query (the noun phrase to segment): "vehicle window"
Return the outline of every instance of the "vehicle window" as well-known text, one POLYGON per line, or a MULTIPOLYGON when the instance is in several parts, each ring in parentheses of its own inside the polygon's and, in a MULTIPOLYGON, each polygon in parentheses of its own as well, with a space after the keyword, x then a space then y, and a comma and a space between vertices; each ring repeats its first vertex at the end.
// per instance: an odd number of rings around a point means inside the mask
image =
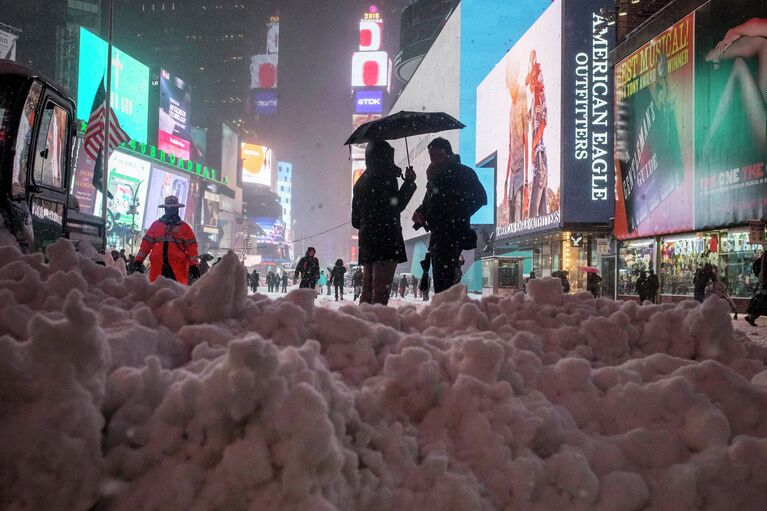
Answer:
POLYGON ((31 141, 36 112, 42 90, 42 85, 38 82, 34 82, 30 88, 23 107, 23 111, 20 119, 19 124, 14 157, 12 175, 12 195, 14 198, 23 197, 26 184, 26 171, 30 150, 31 141))
POLYGON ((40 133, 37 141, 35 157, 34 178, 36 183, 59 188, 63 187, 65 169, 68 117, 67 111, 58 105, 49 101, 44 109, 41 120, 40 133))

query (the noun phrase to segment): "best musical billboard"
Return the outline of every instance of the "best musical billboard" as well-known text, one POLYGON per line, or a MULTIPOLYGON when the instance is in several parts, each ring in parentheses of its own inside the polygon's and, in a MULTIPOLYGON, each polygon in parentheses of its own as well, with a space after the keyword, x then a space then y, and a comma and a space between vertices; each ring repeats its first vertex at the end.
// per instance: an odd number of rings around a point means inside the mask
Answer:
POLYGON ((693 149, 689 142, 693 137, 693 39, 694 15, 689 15, 653 38, 628 57, 615 66, 616 148, 618 195, 616 202, 616 234, 620 237, 639 237, 662 232, 678 232, 692 229, 693 223, 692 215, 693 149))
MULTIPOLYGON (((132 139, 147 144, 148 101, 149 93, 149 68, 134 58, 113 46, 111 75, 111 105, 114 110, 122 128, 132 139)), ((106 72, 108 43, 82 27, 80 31, 77 105, 77 118, 88 121, 96 92, 106 72)))
POLYGON ((247 143, 241 143, 241 158, 242 162, 241 177, 242 184, 256 184, 263 185, 268 187, 272 187, 272 151, 268 147, 260 145, 247 143))
POLYGON ((161 68, 160 77, 160 104, 158 134, 158 148, 166 152, 187 160, 190 159, 190 150, 191 142, 189 118, 191 106, 191 90, 187 83, 178 77, 170 74, 167 70, 161 68))
POLYGON ((521 233, 538 231, 560 226, 560 202, 562 127, 562 52, 561 29, 562 23, 561 2, 555 2, 541 16, 479 85, 477 92, 477 124, 476 145, 478 164, 496 156, 496 237, 501 238, 521 233))

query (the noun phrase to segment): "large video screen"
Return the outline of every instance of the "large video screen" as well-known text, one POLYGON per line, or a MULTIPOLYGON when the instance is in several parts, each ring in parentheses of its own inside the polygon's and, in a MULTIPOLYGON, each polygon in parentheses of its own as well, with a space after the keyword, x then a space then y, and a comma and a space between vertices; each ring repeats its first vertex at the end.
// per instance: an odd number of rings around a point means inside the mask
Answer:
MULTIPOLYGON (((171 172, 164 167, 156 165, 152 165, 150 182, 146 204, 146 211, 144 225, 144 229, 148 229, 153 222, 165 214, 165 209, 158 207, 164 203, 165 197, 172 195, 177 197, 182 204, 186 204, 189 191, 189 177, 171 172)), ((185 220, 186 207, 179 209, 179 215, 185 220)))
POLYGON ((109 162, 109 175, 108 188, 114 197, 108 200, 108 209, 114 216, 115 224, 130 226, 134 225, 139 230, 143 219, 151 164, 147 161, 116 151, 111 156, 109 162), (134 198, 134 193, 137 206, 135 216, 131 215, 130 211, 134 198))
MULTIPOLYGON (((124 131, 133 139, 147 144, 148 99, 149 93, 149 68, 134 58, 113 46, 111 80, 111 104, 124 131)), ((77 109, 77 118, 88 121, 97 89, 106 73, 108 43, 82 27, 80 33, 77 109)))
POLYGON ((285 243, 286 237, 286 226, 280 219, 272 217, 251 217, 251 222, 259 227, 259 231, 256 234, 257 242, 260 244, 280 244, 285 243))
MULTIPOLYGON (((513 44, 521 37, 546 9, 551 4, 551 0, 513 0, 513 9, 509 0, 473 0, 460 2, 460 118, 467 126, 460 131, 459 148, 454 148, 460 155, 465 164, 472 166, 479 160, 476 156, 476 97, 477 87, 513 44)), ((495 179, 494 168, 474 168, 487 194, 488 204, 475 213, 471 220, 472 224, 493 224, 495 213, 494 195, 495 179)))
POLYGON ((186 160, 190 160, 190 149, 191 141, 189 120, 191 105, 191 90, 187 83, 178 77, 171 74, 165 69, 161 69, 160 78, 160 103, 158 135, 158 148, 186 160))
POLYGON ((557 2, 545 11, 538 20, 519 40, 480 85, 477 90, 477 164, 495 156, 496 173, 495 194, 496 222, 496 237, 501 238, 515 234, 538 231, 560 226, 561 140, 561 81, 562 59, 561 24, 561 3, 557 2))
POLYGON ((256 144, 242 143, 241 148, 242 171, 241 175, 243 184, 258 184, 270 187, 272 186, 272 151, 268 147, 256 144))

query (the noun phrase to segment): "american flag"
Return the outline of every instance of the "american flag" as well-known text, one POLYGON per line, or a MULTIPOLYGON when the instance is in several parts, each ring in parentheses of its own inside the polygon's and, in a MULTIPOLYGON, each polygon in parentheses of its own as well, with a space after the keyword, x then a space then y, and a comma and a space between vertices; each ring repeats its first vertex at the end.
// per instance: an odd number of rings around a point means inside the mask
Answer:
MULTIPOLYGON (((106 104, 106 92, 104 86, 103 78, 96 93, 87 126, 84 141, 84 148, 87 155, 96 160, 103 147, 106 104)), ((110 124, 109 142, 106 161, 116 147, 130 138, 120 125, 116 115, 113 109, 109 106, 110 124)))

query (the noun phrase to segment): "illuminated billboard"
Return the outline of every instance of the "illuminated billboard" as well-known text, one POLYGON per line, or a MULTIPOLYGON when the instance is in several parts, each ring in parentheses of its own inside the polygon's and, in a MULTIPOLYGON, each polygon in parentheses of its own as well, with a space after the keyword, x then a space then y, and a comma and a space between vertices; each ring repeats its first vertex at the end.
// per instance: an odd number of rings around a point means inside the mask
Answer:
POLYGON ((616 204, 616 233, 621 237, 649 235, 659 231, 674 232, 690 230, 692 226, 693 148, 687 141, 693 139, 693 85, 694 75, 691 42, 694 18, 691 14, 655 37, 615 66, 615 107, 618 129, 616 152, 619 192, 619 199, 616 204), (671 42, 683 35, 682 44, 671 42))
POLYGON ((136 228, 140 228, 143 219, 151 164, 148 161, 115 151, 109 159, 109 177, 108 188, 114 197, 108 200, 108 208, 114 217, 115 224, 131 226, 135 220, 136 228), (136 210, 135 217, 131 215, 131 207, 135 195, 136 203, 136 210))
POLYGON ((250 220, 260 228, 256 236, 257 242, 260 244, 278 244, 285 243, 286 237, 286 226, 280 219, 272 217, 254 217, 250 220))
POLYGON ((219 223, 221 204, 221 196, 218 192, 217 185, 205 183, 203 187, 203 191, 201 217, 201 222, 203 230, 206 234, 219 235, 219 223))
POLYGON ((276 90, 268 91, 259 90, 254 92, 252 97, 253 105, 253 110, 256 115, 272 115, 277 113, 278 109, 278 94, 276 90))
POLYGON ((238 157, 240 153, 239 140, 239 135, 224 122, 222 125, 222 157, 221 166, 222 176, 229 179, 233 184, 237 179, 239 166, 238 161, 238 157))
POLYGON ((355 114, 366 114, 377 113, 379 114, 383 112, 383 91, 379 90, 369 91, 361 90, 355 92, 355 114))
POLYGON ((386 87, 388 84, 389 70, 389 61, 387 52, 383 51, 373 51, 369 52, 354 52, 352 59, 352 87, 386 87))
MULTIPOLYGON (((149 68, 113 45, 112 49, 111 104, 123 129, 132 139, 147 144, 148 101, 149 93, 149 68)), ((96 92, 106 72, 108 43, 82 27, 80 33, 77 106, 77 119, 88 120, 96 92)))
POLYGON ((268 187, 272 187, 272 151, 268 147, 260 145, 245 143, 241 143, 241 154, 242 165, 241 180, 243 184, 256 184, 263 185, 268 187))
MULTIPOLYGON (((165 214, 165 210, 158 207, 164 203, 165 197, 173 195, 178 198, 180 203, 186 204, 189 192, 189 177, 171 172, 167 168, 157 165, 152 165, 150 181, 146 204, 146 211, 144 223, 144 229, 148 229, 153 222, 165 214)), ((185 219, 186 213, 186 207, 179 209, 180 218, 185 219)))
POLYGON ((267 54, 253 55, 251 59, 250 71, 251 79, 250 89, 269 89, 276 88, 278 84, 278 54, 267 54))
POLYGON ((191 89, 182 79, 169 73, 166 69, 161 69, 160 76, 160 103, 158 137, 158 148, 166 152, 187 160, 190 159, 190 151, 191 141, 189 120, 191 105, 191 89))
POLYGON ((562 124, 562 64, 561 3, 557 2, 549 7, 490 73, 477 89, 477 124, 476 147, 478 163, 494 157, 496 168, 495 201, 497 238, 560 226, 560 204, 562 124))
POLYGON ((364 52, 375 51, 380 51, 382 47, 383 37, 383 21, 380 19, 364 19, 360 21, 359 46, 359 50, 364 52))

